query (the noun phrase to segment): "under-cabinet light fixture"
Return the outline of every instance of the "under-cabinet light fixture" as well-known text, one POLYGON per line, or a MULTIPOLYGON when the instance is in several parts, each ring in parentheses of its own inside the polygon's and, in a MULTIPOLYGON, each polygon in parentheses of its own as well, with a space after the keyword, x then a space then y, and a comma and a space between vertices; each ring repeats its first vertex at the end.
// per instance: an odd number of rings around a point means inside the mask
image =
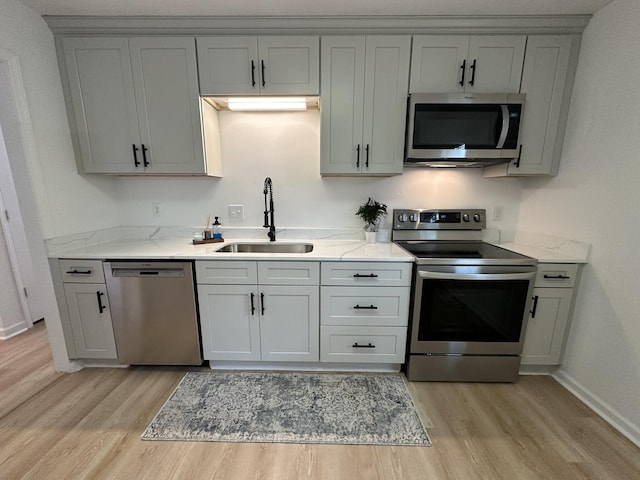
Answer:
POLYGON ((238 98, 229 98, 228 103, 229 110, 234 111, 273 111, 296 110, 307 110, 307 103, 305 97, 281 97, 253 98, 249 97, 243 98, 238 98))

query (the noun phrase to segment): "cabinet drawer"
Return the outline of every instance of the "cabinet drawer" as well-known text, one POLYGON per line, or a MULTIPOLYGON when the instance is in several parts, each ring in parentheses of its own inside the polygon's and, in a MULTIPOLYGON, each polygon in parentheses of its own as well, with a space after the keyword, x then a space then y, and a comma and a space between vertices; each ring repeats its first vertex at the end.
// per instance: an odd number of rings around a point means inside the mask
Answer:
POLYGON ((408 326, 409 299, 410 287, 321 287, 321 325, 327 325, 398 326, 408 326))
POLYGON ((405 363, 405 346, 407 330, 405 327, 363 327, 321 326, 321 362, 350 362, 373 363, 405 363))
POLYGON ((196 261, 196 283, 201 284, 257 284, 257 264, 253 261, 196 261))
POLYGON ((60 259, 59 262, 61 273, 63 283, 104 283, 105 279, 103 270, 102 261, 98 260, 76 260, 60 259))
POLYGON ((321 285, 377 286, 410 286, 411 283, 412 263, 357 262, 323 262, 321 268, 321 285))
POLYGON ((297 262, 275 261, 262 261, 258 263, 258 278, 260 284, 283 285, 319 285, 319 262, 297 262))
POLYGON ((535 283, 535 287, 574 287, 577 278, 579 266, 578 264, 555 264, 543 263, 538 265, 538 268, 535 283))

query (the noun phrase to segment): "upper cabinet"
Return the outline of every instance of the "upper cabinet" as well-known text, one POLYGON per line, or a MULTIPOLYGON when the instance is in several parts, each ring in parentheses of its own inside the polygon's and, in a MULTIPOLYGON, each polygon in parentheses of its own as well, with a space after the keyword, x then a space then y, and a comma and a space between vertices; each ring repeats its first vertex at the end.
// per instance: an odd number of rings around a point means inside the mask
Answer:
POLYGON ((420 35, 413 37, 413 47, 411 63, 410 93, 462 93, 466 92, 485 93, 502 93, 519 92, 521 76, 527 36, 522 35, 470 36, 436 35, 420 35))
POLYGON ((557 174, 564 138, 565 128, 575 73, 580 39, 579 35, 557 35, 555 36, 529 36, 527 46, 522 78, 521 93, 526 94, 520 133, 521 150, 519 158, 509 163, 485 167, 484 176, 492 177, 499 176, 552 175, 557 174))
POLYGON ((322 94, 321 111, 321 175, 394 175, 402 173, 410 55, 410 36, 382 36, 328 36, 322 38, 321 87, 322 94))
POLYGON ((317 96, 319 92, 319 36, 212 36, 197 38, 197 43, 200 89, 201 95, 302 95, 317 96))
POLYGON ((170 37, 65 37, 62 41, 70 108, 72 112, 72 130, 75 134, 83 171, 89 173, 132 174, 219 174, 219 166, 204 162, 195 45, 194 38, 170 37))

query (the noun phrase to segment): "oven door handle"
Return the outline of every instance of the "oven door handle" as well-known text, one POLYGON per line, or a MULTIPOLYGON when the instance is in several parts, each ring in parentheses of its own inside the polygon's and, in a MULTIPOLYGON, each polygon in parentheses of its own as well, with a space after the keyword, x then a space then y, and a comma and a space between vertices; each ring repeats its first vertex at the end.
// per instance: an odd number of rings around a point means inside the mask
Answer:
POLYGON ((434 272, 422 270, 419 270, 418 273, 421 278, 426 279, 436 279, 459 280, 489 281, 494 280, 504 281, 517 280, 532 280, 535 276, 535 272, 519 273, 507 273, 491 274, 487 273, 473 274, 462 274, 450 273, 434 272))

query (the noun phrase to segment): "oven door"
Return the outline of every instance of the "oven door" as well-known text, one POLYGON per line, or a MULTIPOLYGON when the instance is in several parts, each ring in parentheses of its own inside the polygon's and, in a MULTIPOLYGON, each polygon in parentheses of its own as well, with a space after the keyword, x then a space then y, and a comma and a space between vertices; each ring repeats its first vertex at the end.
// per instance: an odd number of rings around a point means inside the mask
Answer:
POLYGON ((533 288, 536 266, 429 266, 419 265, 416 271, 414 304, 410 353, 457 354, 515 355, 521 354, 525 329, 533 294, 533 288))

